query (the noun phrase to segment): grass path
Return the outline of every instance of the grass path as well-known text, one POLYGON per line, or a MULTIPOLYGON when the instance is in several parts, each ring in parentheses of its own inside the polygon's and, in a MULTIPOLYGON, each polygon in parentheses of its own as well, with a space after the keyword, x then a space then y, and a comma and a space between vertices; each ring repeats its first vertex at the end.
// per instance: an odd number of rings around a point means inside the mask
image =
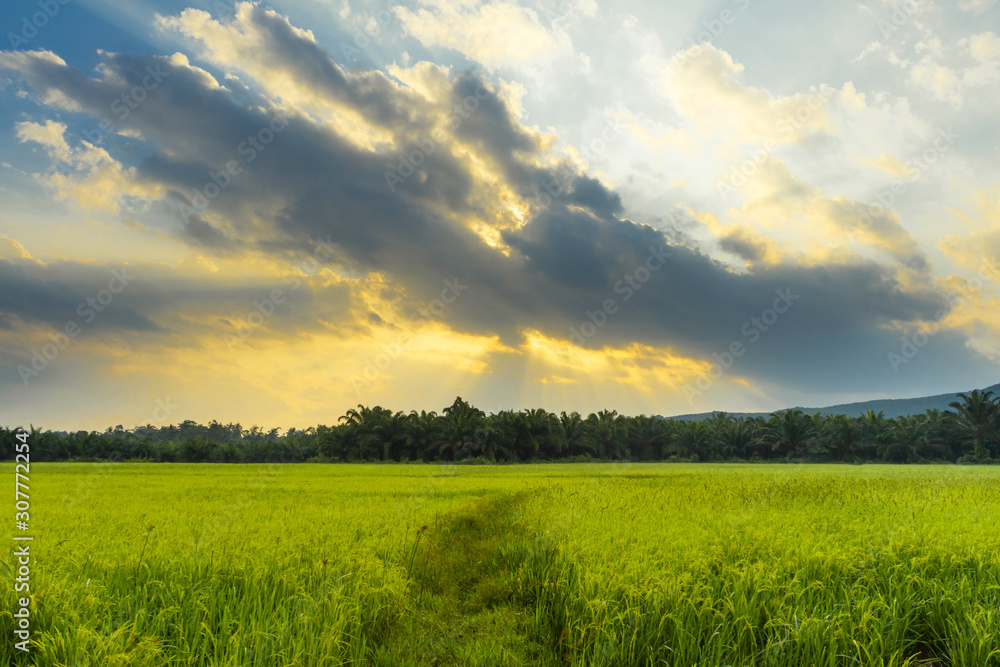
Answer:
POLYGON ((541 634, 536 602, 555 572, 558 550, 541 542, 535 530, 535 518, 524 513, 528 498, 545 490, 508 494, 492 494, 447 517, 417 530, 406 566, 413 583, 412 594, 416 599, 416 612, 399 629, 392 643, 384 648, 374 662, 379 665, 441 665, 498 666, 566 664, 559 660, 550 637, 541 634))

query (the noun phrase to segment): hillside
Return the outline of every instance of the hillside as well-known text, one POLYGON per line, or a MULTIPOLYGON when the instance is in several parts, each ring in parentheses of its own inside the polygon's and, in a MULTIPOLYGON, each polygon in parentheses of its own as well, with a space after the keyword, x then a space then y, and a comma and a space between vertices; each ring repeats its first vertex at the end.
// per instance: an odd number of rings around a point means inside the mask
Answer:
MULTIPOLYGON (((853 416, 864 413, 869 409, 875 412, 881 411, 889 418, 914 414, 921 414, 930 409, 948 410, 949 403, 957 400, 957 393, 951 393, 931 396, 901 399, 880 399, 814 408, 799 407, 793 408, 801 410, 807 414, 819 413, 823 415, 842 414, 853 416)), ((703 420, 711 417, 715 412, 678 415, 669 418, 687 420, 703 420)), ((735 416, 747 417, 754 416, 768 416, 770 412, 751 412, 749 413, 731 413, 735 416)), ((1000 383, 984 389, 1000 396, 1000 383)))

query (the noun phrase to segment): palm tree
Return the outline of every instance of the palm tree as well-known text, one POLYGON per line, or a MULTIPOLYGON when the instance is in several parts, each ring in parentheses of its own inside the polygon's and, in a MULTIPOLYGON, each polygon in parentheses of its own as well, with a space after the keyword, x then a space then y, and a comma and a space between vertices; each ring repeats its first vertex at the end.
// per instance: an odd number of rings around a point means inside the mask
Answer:
POLYGON ((494 415, 489 416, 475 432, 473 443, 469 446, 472 452, 492 460, 499 458, 507 460, 515 460, 517 457, 515 448, 517 435, 517 431, 511 419, 511 413, 507 411, 502 411, 494 415))
POLYGON ((522 460, 529 460, 536 459, 540 453, 545 452, 552 453, 553 449, 558 449, 558 445, 553 440, 554 431, 553 416, 543 409, 517 411, 512 417, 518 431, 517 444, 518 457, 522 460))
POLYGON ((402 411, 394 414, 389 414, 387 410, 372 428, 372 438, 382 444, 382 460, 400 461, 403 456, 407 456, 410 449, 411 437, 408 427, 408 418, 402 411))
POLYGON ((892 436, 890 422, 886 419, 883 411, 875 412, 870 409, 860 418, 862 439, 864 453, 869 455, 883 452, 886 444, 892 436))
POLYGON ((366 443, 367 437, 356 424, 348 423, 340 425, 334 429, 332 438, 333 442, 331 449, 339 457, 345 460, 365 460, 368 450, 366 443))
POLYGON ((548 458, 557 458, 566 448, 566 444, 561 435, 559 418, 553 413, 548 412, 544 410, 536 410, 535 418, 538 420, 541 431, 541 437, 538 442, 540 451, 548 458))
POLYGON ((629 419, 629 425, 627 430, 629 450, 641 460, 658 460, 663 458, 663 445, 669 437, 664 426, 664 420, 660 418, 642 415, 629 419))
POLYGON ((926 414, 926 420, 929 442, 934 450, 939 452, 949 460, 954 460, 955 455, 954 439, 951 434, 952 429, 951 418, 954 414, 936 409, 927 409, 926 414))
POLYGON ((952 402, 948 405, 956 410, 955 423, 961 443, 967 446, 971 445, 973 449, 973 455, 976 459, 985 460, 990 458, 994 437, 998 429, 1000 417, 1000 409, 996 400, 992 398, 994 392, 974 390, 969 394, 961 393, 957 395, 963 402, 952 402))
POLYGON ((693 457, 697 460, 706 458, 711 439, 711 432, 704 422, 700 421, 689 420, 680 423, 673 433, 673 442, 676 452, 680 455, 686 457, 693 457))
POLYGON ((468 446, 474 442, 475 431, 481 424, 485 417, 485 413, 469 404, 460 397, 456 397, 452 405, 443 410, 443 443, 440 449, 441 454, 451 460, 461 458, 468 452, 468 446))
POLYGON ((717 458, 725 454, 720 450, 723 446, 721 441, 722 433, 734 422, 734 417, 726 412, 714 412, 705 422, 706 426, 709 430, 710 434, 710 443, 708 451, 712 458, 717 458))
POLYGON ((776 452, 781 456, 800 455, 805 454, 807 442, 815 435, 815 425, 811 418, 806 416, 801 410, 784 410, 771 415, 764 438, 771 444, 772 450, 776 452))
POLYGON ((571 455, 593 454, 596 450, 595 440, 588 424, 577 411, 567 414, 564 410, 559 417, 559 429, 567 451, 571 455))
POLYGON ((753 456, 755 447, 760 440, 759 433, 753 422, 745 419, 739 419, 732 422, 720 431, 717 437, 717 441, 723 454, 747 459, 753 456))
POLYGON ((838 414, 828 418, 823 426, 836 460, 843 461, 856 455, 856 447, 859 433, 856 421, 846 415, 838 414))
POLYGON ((425 460, 434 460, 440 455, 441 447, 445 444, 442 419, 434 412, 422 411, 418 413, 414 410, 408 415, 406 429, 411 448, 413 454, 425 460))
POLYGON ((903 460, 910 463, 922 460, 928 455, 935 453, 947 453, 947 448, 942 444, 933 442, 926 415, 921 415, 900 417, 895 420, 893 428, 891 458, 896 461, 903 460))
POLYGON ((344 423, 341 427, 343 435, 350 437, 350 444, 342 447, 342 451, 355 460, 370 460, 384 456, 385 444, 381 431, 385 422, 392 417, 392 412, 379 406, 369 408, 359 404, 357 409, 348 410, 340 419, 344 423))
POLYGON ((619 459, 629 458, 628 447, 624 441, 626 425, 616 411, 603 410, 596 414, 592 413, 588 415, 587 420, 594 438, 598 456, 602 458, 609 457, 619 459))
POLYGON ((340 421, 362 427, 368 430, 372 430, 387 416, 392 415, 391 411, 379 406, 375 406, 371 408, 359 404, 356 409, 349 409, 346 414, 340 418, 340 421))

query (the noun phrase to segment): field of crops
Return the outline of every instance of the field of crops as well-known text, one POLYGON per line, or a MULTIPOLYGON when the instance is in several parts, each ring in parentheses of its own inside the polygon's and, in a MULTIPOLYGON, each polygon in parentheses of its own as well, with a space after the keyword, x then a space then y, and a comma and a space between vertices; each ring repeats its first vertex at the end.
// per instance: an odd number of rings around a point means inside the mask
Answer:
POLYGON ((0 664, 71 665, 664 665, 690 666, 1000 665, 1000 470, 989 466, 848 466, 632 464, 543 464, 534 466, 105 464, 36 464, 32 470, 33 648, 28 660, 12 647, 13 585, 4 587, 0 664))

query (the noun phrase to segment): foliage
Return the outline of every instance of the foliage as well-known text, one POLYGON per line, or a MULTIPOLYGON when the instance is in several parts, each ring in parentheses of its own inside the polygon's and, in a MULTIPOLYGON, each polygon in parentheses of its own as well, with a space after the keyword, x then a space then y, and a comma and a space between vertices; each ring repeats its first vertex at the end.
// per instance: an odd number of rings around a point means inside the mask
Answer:
MULTIPOLYGON (((808 665, 1000 667, 1000 597, 1000 536, 995 467, 585 464, 581 465, 283 465, 63 463, 32 468, 32 520, 40 549, 31 569, 32 654, 17 656, 11 640, 0 643, 0 664, 54 667, 59 665, 153 667, 191 665, 328 665, 665 666, 800 667, 808 665)), ((784 429, 759 452, 792 446, 784 429)), ((0 592, 4 610, 17 607, 13 585, 0 592)), ((527 429, 522 435, 526 449, 532 432, 542 452, 546 432, 527 429)), ((696 436, 731 423, 721 419, 692 429, 696 436)), ((0 613, 0 631, 11 637, 13 617, 0 613)), ((903 461, 909 450, 892 449, 886 456, 903 461)))
MULTIPOLYGON (((779 411, 767 417, 738 417, 718 412, 706 421, 671 420, 648 416, 626 416, 606 410, 584 416, 576 412, 557 415, 540 409, 506 410, 488 415, 459 397, 439 414, 432 412, 393 412, 380 406, 357 406, 338 419, 337 425, 280 431, 213 422, 206 426, 190 421, 163 427, 148 425, 128 430, 121 426, 101 432, 58 433, 31 428, 32 460, 39 461, 153 460, 167 462, 285 463, 324 460, 340 462, 458 461, 478 457, 495 463, 570 460, 585 456, 608 461, 736 461, 854 462, 861 461, 912 463, 927 461, 989 462, 1000 454, 1000 400, 990 392, 973 391, 951 404, 953 411, 930 410, 926 414, 892 419, 871 411, 859 416, 806 414, 799 410, 779 411)), ((0 460, 14 459, 15 429, 0 428, 0 460)))

